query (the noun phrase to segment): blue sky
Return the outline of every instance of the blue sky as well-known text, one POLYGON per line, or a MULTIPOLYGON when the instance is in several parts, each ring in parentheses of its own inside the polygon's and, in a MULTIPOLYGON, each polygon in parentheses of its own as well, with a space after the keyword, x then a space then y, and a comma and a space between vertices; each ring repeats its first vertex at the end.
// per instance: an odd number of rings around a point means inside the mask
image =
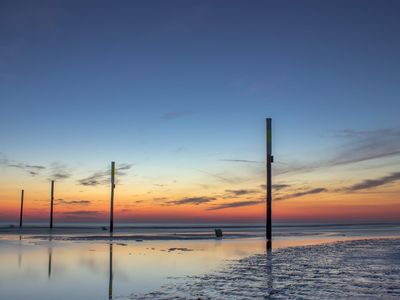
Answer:
POLYGON ((217 174, 235 166, 220 163, 225 160, 249 160, 262 161, 264 157, 264 117, 271 116, 274 123, 274 152, 279 162, 295 166, 330 160, 349 149, 349 137, 345 130, 358 132, 351 137, 364 146, 358 149, 360 155, 371 153, 382 156, 399 150, 399 144, 392 140, 399 137, 400 80, 400 2, 394 1, 74 1, 1 1, 0 8, 0 152, 4 160, 47 165, 57 161, 74 169, 82 166, 81 174, 99 168, 114 160, 141 166, 134 176, 140 176, 140 168, 162 173, 177 165, 184 165, 190 174, 201 168, 217 174), (372 139, 380 143, 391 139, 388 148, 367 141, 372 139))
POLYGON ((54 1, 42 2, 4 1, 2 5, 1 48, 1 96, 3 107, 1 116, 2 138, 6 145, 17 144, 7 150, 19 153, 18 148, 37 143, 50 146, 49 139, 63 138, 55 143, 64 148, 93 139, 94 144, 131 140, 133 145, 140 136, 148 134, 153 138, 162 140, 166 134, 170 142, 178 147, 185 138, 196 144, 195 135, 203 146, 201 135, 210 134, 206 147, 213 148, 219 139, 213 133, 227 134, 226 146, 235 146, 231 134, 256 136, 265 116, 272 116, 292 141, 304 136, 312 146, 319 135, 330 130, 349 128, 368 129, 398 126, 400 59, 399 24, 397 12, 399 5, 394 1, 303 1, 221 1, 217 3, 204 1, 121 1, 113 5, 107 1, 76 3, 54 1), (159 117, 171 112, 180 117, 179 124, 164 124, 159 117), (183 122, 189 130, 169 132, 168 127, 181 127, 183 122))

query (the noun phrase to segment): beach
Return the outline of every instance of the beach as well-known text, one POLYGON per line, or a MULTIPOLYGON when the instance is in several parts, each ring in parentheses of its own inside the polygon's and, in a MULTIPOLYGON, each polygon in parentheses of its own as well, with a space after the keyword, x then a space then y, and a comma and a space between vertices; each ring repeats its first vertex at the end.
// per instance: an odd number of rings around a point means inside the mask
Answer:
POLYGON ((129 299, 270 299, 400 299, 400 239, 370 239, 368 240, 358 240, 328 244, 280 249, 275 252, 254 255, 243 259, 231 262, 225 269, 214 274, 190 277, 180 283, 163 286, 160 290, 145 294, 133 294, 129 299))
POLYGON ((259 0, 248 1, 214 0, 188 1, 0 0, 0 300, 170 300, 355 299, 400 300, 400 0, 285 1, 259 0))
POLYGON ((395 299, 400 296, 399 284, 400 280, 400 224, 344 224, 338 225, 277 226, 274 231, 273 251, 269 252, 266 248, 263 226, 223 225, 224 239, 214 239, 213 228, 208 226, 172 226, 164 228, 155 226, 126 226, 117 229, 112 236, 100 227, 65 227, 55 228, 50 232, 42 227, 17 228, 4 226, 0 228, 0 288, 4 299, 121 299, 262 299, 266 298, 281 299, 327 299, 340 298, 395 299))

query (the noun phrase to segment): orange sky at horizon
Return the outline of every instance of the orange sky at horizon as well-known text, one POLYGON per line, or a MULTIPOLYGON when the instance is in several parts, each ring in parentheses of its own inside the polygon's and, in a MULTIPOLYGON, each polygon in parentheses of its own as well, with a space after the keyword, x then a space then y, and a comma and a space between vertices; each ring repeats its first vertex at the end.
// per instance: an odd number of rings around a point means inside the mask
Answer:
MULTIPOLYGON (((176 185, 176 189, 167 189, 162 186, 146 185, 135 185, 135 176, 128 181, 125 177, 115 189, 115 223, 140 222, 187 222, 196 223, 219 222, 263 222, 265 218, 265 192, 260 181, 253 179, 240 186, 224 182, 205 189, 193 184, 189 185, 176 185), (231 206, 234 202, 244 206, 213 209, 227 204, 231 206), (180 203, 183 199, 189 199, 188 204, 180 203), (201 203, 194 204, 197 200, 201 203)), ((303 222, 334 222, 385 221, 392 222, 400 220, 400 203, 398 199, 398 185, 390 184, 355 192, 343 191, 343 182, 322 175, 323 171, 317 171, 323 180, 317 180, 316 173, 280 175, 274 176, 273 209, 273 221, 282 222, 298 221, 303 222), (295 183, 294 178, 302 180, 295 183)), ((76 182, 68 181, 57 181, 55 187, 55 199, 54 222, 108 222, 110 188, 108 183, 93 187, 77 187, 76 182)), ((47 221, 49 217, 50 184, 48 179, 25 180, 24 221, 47 221)), ((14 183, 18 177, 11 176, 1 185, 0 194, 1 203, 0 221, 18 223, 20 204, 20 191, 14 183)), ((362 180, 353 178, 347 182, 346 186, 350 186, 362 180)))

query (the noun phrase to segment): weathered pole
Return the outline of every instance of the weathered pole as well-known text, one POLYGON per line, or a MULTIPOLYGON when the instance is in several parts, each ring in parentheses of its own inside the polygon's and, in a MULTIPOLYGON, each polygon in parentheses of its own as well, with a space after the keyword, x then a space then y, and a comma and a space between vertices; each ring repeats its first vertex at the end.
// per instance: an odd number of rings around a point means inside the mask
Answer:
POLYGON ((110 232, 113 232, 114 223, 113 219, 114 207, 114 198, 115 180, 115 163, 113 160, 111 163, 111 192, 110 211, 110 232))
POLYGON ((266 229, 267 249, 272 249, 272 176, 271 165, 273 161, 272 150, 272 119, 267 117, 266 122, 266 148, 267 152, 266 163, 266 202, 267 206, 266 210, 266 229))
POLYGON ((50 198, 51 203, 50 206, 51 204, 50 211, 50 229, 54 228, 53 227, 53 210, 54 194, 54 180, 52 180, 51 183, 51 200, 50 198))
POLYGON ((21 190, 21 197, 20 212, 20 218, 19 227, 22 227, 23 211, 24 194, 24 190, 21 190))

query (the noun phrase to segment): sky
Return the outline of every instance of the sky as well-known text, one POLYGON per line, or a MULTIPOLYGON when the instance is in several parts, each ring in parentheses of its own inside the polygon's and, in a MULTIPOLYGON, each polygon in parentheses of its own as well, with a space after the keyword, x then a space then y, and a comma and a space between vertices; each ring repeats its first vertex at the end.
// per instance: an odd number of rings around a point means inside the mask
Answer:
POLYGON ((400 210, 400 1, 69 1, 37 1, 1 0, 0 8, 0 222, 18 222, 21 189, 25 190, 24 214, 27 221, 48 221, 50 180, 55 180, 55 222, 108 221, 110 193, 110 162, 116 161, 115 222, 263 222, 265 215, 265 117, 273 119, 273 220, 279 222, 392 222, 400 219, 400 210))

